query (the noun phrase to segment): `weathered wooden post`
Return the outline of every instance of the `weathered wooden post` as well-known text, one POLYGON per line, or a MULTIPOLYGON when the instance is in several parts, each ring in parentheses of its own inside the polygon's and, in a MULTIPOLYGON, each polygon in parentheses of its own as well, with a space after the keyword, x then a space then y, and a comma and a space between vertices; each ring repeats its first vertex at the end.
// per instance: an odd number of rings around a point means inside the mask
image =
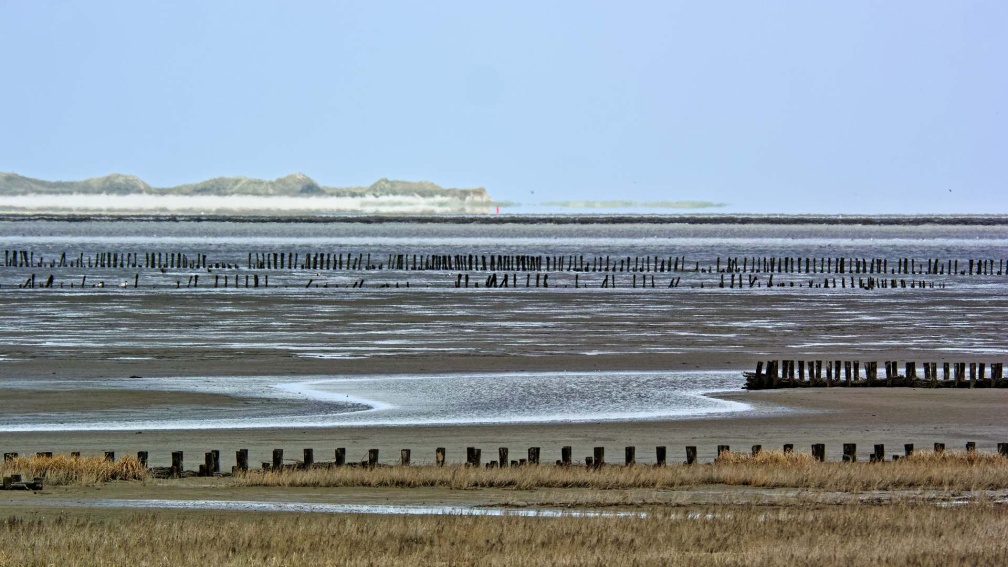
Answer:
POLYGON ((762 446, 759 444, 754 444, 751 448, 751 456, 753 457, 757 457, 762 451, 762 446))
POLYGON ((375 448, 368 449, 367 461, 367 465, 369 468, 373 468, 378 465, 379 455, 379 449, 375 448))
POLYGON ((478 449, 471 446, 466 448, 466 465, 471 467, 480 465, 479 458, 477 453, 478 449))
POLYGON ((723 454, 731 452, 730 451, 730 446, 728 445, 718 445, 717 448, 717 454, 716 458, 719 459, 721 458, 723 454))
POLYGON ((283 449, 273 449, 272 456, 272 466, 274 470, 278 470, 282 468, 283 462, 283 449))
POLYGON ((908 443, 904 445, 905 453, 904 452, 904 457, 909 457, 913 455, 914 451, 914 444, 910 443, 908 443))
POLYGON ((184 472, 183 463, 183 451, 174 451, 171 455, 171 459, 170 476, 174 478, 180 478, 184 472))
POLYGON ((885 455, 884 444, 874 444, 874 451, 870 459, 875 462, 885 462, 885 455))
POLYGON ((666 466, 667 459, 667 455, 666 446, 656 446, 656 466, 662 467, 666 466))
POLYGON ((137 458, 143 468, 148 468, 148 451, 137 451, 137 458))
POLYGON ((813 457, 816 460, 820 462, 825 462, 825 445, 820 443, 818 444, 813 444, 811 448, 813 457))
POLYGON ((785 455, 792 454, 793 452, 793 444, 788 443, 783 445, 783 452, 785 455))
POLYGON ((998 455, 1002 457, 1008 457, 1008 443, 997 443, 997 449, 998 455))
POLYGON ((314 464, 313 449, 311 448, 303 448, 303 467, 307 469, 307 468, 311 468, 314 464))
POLYGON ((436 448, 435 458, 436 466, 443 467, 445 463, 445 456, 446 452, 444 446, 436 448))
POLYGON ((593 462, 595 468, 601 468, 604 464, 604 447, 593 447, 593 462))
POLYGON ((939 455, 944 454, 945 448, 945 444, 940 442, 935 442, 934 445, 934 453, 939 455))
POLYGON ((213 455, 209 452, 205 452, 204 457, 204 464, 201 464, 199 470, 199 476, 206 476, 211 477, 214 475, 213 468, 213 455))
POLYGON ((335 448, 334 460, 335 466, 344 466, 346 462, 346 448, 335 448))
POLYGON ((527 454, 528 459, 527 460, 528 464, 533 465, 540 465, 540 447, 529 447, 527 454))
POLYGON ((105 451, 104 456, 105 460, 109 462, 114 462, 115 460, 115 452, 113 451, 105 451))
POLYGON ((248 470, 248 449, 240 449, 236 451, 236 466, 237 470, 243 472, 248 470))
POLYGON ((966 443, 966 452, 969 453, 975 453, 976 451, 976 443, 971 441, 966 443))
POLYGON ((976 363, 969 363, 969 385, 970 389, 975 388, 976 384, 976 373, 977 367, 976 363))
POLYGON ((843 456, 842 458, 843 462, 850 462, 852 463, 857 461, 857 457, 856 444, 852 443, 843 443, 843 456))
POLYGON ((635 446, 625 446, 625 466, 631 466, 635 465, 635 446))
POLYGON ((401 449, 400 462, 400 466, 410 466, 411 462, 411 449, 401 449))
POLYGON ((697 446, 686 446, 686 464, 691 465, 695 464, 697 460, 697 446))
POLYGON ((561 465, 569 467, 572 463, 572 446, 563 446, 561 449, 561 465))

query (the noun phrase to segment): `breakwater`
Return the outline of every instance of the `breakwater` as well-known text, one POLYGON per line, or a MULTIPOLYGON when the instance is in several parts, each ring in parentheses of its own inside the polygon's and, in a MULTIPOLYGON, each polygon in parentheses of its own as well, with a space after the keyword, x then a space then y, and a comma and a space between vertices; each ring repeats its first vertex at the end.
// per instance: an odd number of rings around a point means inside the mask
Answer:
POLYGON ((884 374, 880 375, 878 361, 840 360, 772 360, 758 362, 754 372, 744 372, 746 390, 816 387, 903 387, 926 388, 1008 388, 1008 382, 1003 373, 1003 363, 965 362, 942 362, 940 378, 938 362, 922 362, 918 373, 918 362, 904 362, 904 373, 900 375, 900 363, 896 361, 883 361, 884 374))

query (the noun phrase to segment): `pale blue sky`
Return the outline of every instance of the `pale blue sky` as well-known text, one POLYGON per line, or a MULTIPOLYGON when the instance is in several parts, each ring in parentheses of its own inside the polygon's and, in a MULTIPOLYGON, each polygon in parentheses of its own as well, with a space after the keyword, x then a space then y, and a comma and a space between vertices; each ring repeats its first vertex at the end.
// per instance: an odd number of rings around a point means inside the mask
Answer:
POLYGON ((381 177, 433 181, 445 186, 485 186, 495 198, 526 203, 556 200, 714 201, 728 203, 720 212, 1008 212, 1008 64, 1008 3, 1004 2, 500 2, 493 8, 478 2, 35 2, 0 0, 0 169, 47 179, 78 179, 116 172, 135 174, 159 187, 228 174, 272 178, 300 170, 324 185, 366 185, 381 177))

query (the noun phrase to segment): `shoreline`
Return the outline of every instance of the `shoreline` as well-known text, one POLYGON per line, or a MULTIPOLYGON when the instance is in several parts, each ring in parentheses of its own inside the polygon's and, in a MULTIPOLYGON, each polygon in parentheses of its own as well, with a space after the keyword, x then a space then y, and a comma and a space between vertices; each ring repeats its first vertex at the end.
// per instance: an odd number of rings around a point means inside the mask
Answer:
MULTIPOLYGON (((1003 408, 1008 406, 1008 390, 960 390, 831 388, 817 389, 722 392, 708 395, 713 398, 745 403, 752 408, 746 411, 675 419, 529 423, 441 425, 354 425, 334 427, 267 427, 232 429, 179 429, 0 432, 0 446, 6 452, 81 451, 85 454, 149 452, 152 466, 167 465, 171 451, 184 450, 188 463, 197 462, 204 452, 215 448, 222 451, 222 466, 231 466, 235 449, 248 448, 251 463, 271 460, 272 449, 284 448, 290 461, 300 459, 302 448, 314 448, 317 461, 331 460, 335 447, 346 447, 348 460, 362 460, 371 448, 381 449, 381 462, 398 462, 399 449, 412 449, 414 463, 434 462, 435 447, 446 447, 449 462, 462 462, 467 446, 481 447, 489 456, 498 447, 509 447, 513 455, 521 455, 527 447, 539 446, 547 463, 559 457, 561 446, 572 446, 575 461, 591 454, 594 446, 604 446, 617 457, 624 446, 635 445, 639 462, 654 462, 656 446, 668 446, 671 460, 681 459, 685 445, 696 445, 701 461, 714 459, 717 445, 728 444, 738 451, 758 443, 770 450, 791 442, 797 451, 808 451, 812 443, 825 443, 829 458, 839 458, 842 443, 855 443, 867 447, 878 442, 897 449, 910 442, 925 450, 936 442, 946 443, 950 451, 970 441, 987 450, 1008 439, 1002 424, 1003 408)), ((90 391, 81 401, 103 392, 90 391)))

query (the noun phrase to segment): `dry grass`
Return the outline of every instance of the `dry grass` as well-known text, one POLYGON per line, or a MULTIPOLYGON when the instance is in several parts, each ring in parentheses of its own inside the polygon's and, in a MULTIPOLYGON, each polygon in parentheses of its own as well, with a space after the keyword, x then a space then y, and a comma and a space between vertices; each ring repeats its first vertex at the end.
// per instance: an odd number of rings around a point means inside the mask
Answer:
POLYGON ((607 465, 597 470, 580 467, 564 467, 549 465, 486 469, 458 465, 441 467, 427 466, 362 468, 358 467, 316 468, 305 470, 251 470, 232 479, 232 483, 239 486, 412 488, 419 487, 442 487, 456 489, 496 488, 527 490, 545 488, 582 488, 602 490, 644 488, 661 489, 706 485, 730 485, 775 488, 801 488, 853 492, 858 491, 918 488, 953 490, 992 490, 1008 488, 1008 459, 987 453, 946 452, 942 454, 920 452, 895 462, 875 463, 816 462, 809 453, 765 451, 755 457, 746 454, 725 453, 713 464, 684 465, 678 464, 662 467, 640 465, 629 467, 607 465))
POLYGON ((92 485, 115 480, 144 480, 150 475, 137 458, 129 455, 122 457, 115 461, 108 461, 102 456, 86 456, 74 457, 64 454, 56 454, 51 457, 39 456, 20 456, 0 464, 0 473, 4 476, 19 474, 28 481, 36 477, 44 477, 47 484, 66 485, 92 485))
POLYGON ((377 565, 398 566, 435 565, 534 565, 809 566, 855 565, 892 566, 1005 565, 1008 561, 1008 513, 990 503, 948 508, 903 503, 890 506, 856 505, 817 507, 736 506, 652 509, 648 518, 537 518, 454 516, 398 516, 205 512, 70 511, 64 514, 24 512, 0 520, 0 565, 377 565))

